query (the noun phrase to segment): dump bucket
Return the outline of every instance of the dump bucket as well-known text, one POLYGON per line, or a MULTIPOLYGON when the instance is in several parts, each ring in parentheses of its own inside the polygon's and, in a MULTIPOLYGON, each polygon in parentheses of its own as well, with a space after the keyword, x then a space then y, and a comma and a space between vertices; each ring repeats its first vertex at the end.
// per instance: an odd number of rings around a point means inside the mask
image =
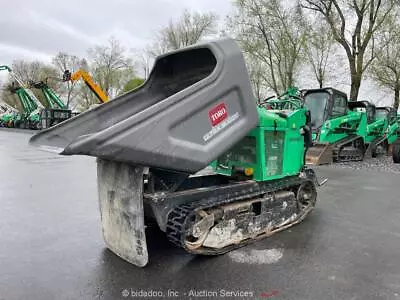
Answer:
POLYGON ((141 87, 39 133, 31 138, 29 144, 65 155, 87 155, 132 164, 193 173, 202 169, 241 139, 259 123, 255 100, 242 53, 237 43, 232 39, 222 39, 189 47, 158 57, 148 79, 141 87))

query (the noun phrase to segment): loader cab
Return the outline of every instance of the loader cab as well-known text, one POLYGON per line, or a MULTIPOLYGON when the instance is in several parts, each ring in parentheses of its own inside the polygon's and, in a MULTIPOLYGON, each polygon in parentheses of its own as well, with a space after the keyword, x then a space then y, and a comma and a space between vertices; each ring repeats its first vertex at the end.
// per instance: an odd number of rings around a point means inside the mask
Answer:
POLYGON ((367 123, 370 124, 376 121, 376 106, 368 101, 364 100, 362 101, 350 101, 348 102, 348 106, 351 111, 362 112, 366 114, 367 119, 367 123))
POLYGON ((377 107, 376 118, 379 119, 387 119, 389 125, 390 124, 397 122, 397 116, 396 112, 393 108, 389 107, 377 107))
POLYGON ((348 112, 348 102, 346 94, 340 91, 336 90, 332 88, 324 88, 320 89, 303 90, 301 91, 304 101, 304 105, 310 110, 311 114, 311 123, 313 132, 318 132, 321 127, 327 120, 337 118, 346 115, 348 112))

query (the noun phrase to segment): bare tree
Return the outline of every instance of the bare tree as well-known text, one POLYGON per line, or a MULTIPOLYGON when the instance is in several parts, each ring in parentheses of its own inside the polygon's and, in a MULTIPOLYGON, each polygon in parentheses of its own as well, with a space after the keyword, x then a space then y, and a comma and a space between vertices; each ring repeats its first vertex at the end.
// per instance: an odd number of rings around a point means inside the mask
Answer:
POLYGON ((171 50, 168 45, 168 44, 164 42, 163 37, 158 34, 157 39, 145 48, 144 53, 145 53, 151 56, 150 57, 154 58, 158 56, 171 50))
POLYGON ((358 97, 360 87, 363 73, 365 72, 376 56, 376 52, 374 38, 377 32, 384 26, 386 21, 394 10, 396 4, 396 0, 299 0, 302 6, 307 9, 317 12, 322 15, 331 29, 334 39, 345 49, 349 64, 351 76, 351 84, 350 99, 356 101, 358 97))
POLYGON ((263 90, 264 82, 262 74, 263 71, 258 64, 253 64, 253 65, 249 70, 250 80, 252 84, 255 95, 257 100, 262 100, 263 96, 263 90))
MULTIPOLYGON (((16 76, 28 87, 30 82, 44 81, 48 78, 54 77, 58 76, 56 68, 52 66, 39 61, 14 60, 11 68, 16 76)), ((43 105, 47 105, 47 101, 44 96, 41 92, 35 89, 30 89, 36 97, 43 105)), ((52 88, 58 93, 60 86, 60 82, 55 82, 51 84, 52 88)), ((9 78, 6 84, 9 87, 12 83, 13 79, 9 78)), ((5 92, 9 94, 9 91, 5 92)))
POLYGON ((108 40, 108 45, 98 45, 88 50, 89 55, 93 61, 91 65, 91 70, 95 79, 106 93, 111 98, 118 94, 126 83, 129 80, 134 76, 133 63, 132 59, 126 56, 126 50, 120 43, 120 42, 113 37, 108 40))
POLYGON ((147 79, 151 70, 150 69, 152 64, 154 60, 154 55, 149 47, 142 49, 132 49, 132 56, 135 57, 135 61, 134 65, 136 71, 137 69, 139 74, 142 78, 147 79))
POLYGON ((379 41, 387 46, 380 51, 371 66, 369 72, 370 76, 380 85, 393 91, 394 93, 394 99, 393 106, 397 112, 399 107, 400 93, 400 33, 399 24, 396 23, 392 28, 381 36, 379 41))
POLYGON ((17 96, 16 95, 11 93, 3 86, 4 87, 0 90, 1 92, 0 97, 1 101, 2 101, 16 109, 20 111, 24 111, 23 110, 22 106, 17 96))
POLYGON ((83 85, 79 85, 78 87, 77 85, 78 96, 79 98, 75 105, 72 109, 76 109, 79 111, 85 111, 89 109, 92 105, 100 103, 96 97, 87 87, 83 85))
POLYGON ((275 93, 279 94, 295 83, 295 76, 298 68, 302 60, 302 50, 306 36, 302 13, 298 5, 288 5, 287 1, 281 0, 235 0, 236 14, 228 19, 227 29, 240 43, 244 52, 257 61, 259 65, 264 71, 257 73, 261 76, 268 87, 272 88, 275 93))
MULTIPOLYGON (((84 65, 84 61, 78 57, 64 52, 59 52, 52 60, 53 65, 57 68, 61 79, 61 74, 63 74, 65 70, 69 70, 72 73, 80 69, 84 65)), ((66 97, 66 106, 69 107, 71 102, 75 99, 78 93, 77 88, 76 90, 77 85, 77 81, 66 81, 60 88, 60 93, 66 97)))
POLYGON ((161 29, 156 35, 155 41, 148 45, 144 51, 145 57, 149 57, 153 58, 169 51, 179 49, 196 43, 200 41, 204 38, 217 32, 216 31, 218 16, 212 13, 204 13, 192 12, 185 10, 180 18, 175 21, 171 19, 168 25, 161 29))
POLYGON ((52 66, 39 61, 14 60, 11 67, 14 73, 26 84, 27 84, 31 81, 37 82, 36 81, 44 80, 48 77, 52 77, 57 76, 57 70, 52 66))
POLYGON ((320 88, 323 87, 326 80, 327 65, 331 54, 334 43, 333 35, 330 29, 326 24, 322 23, 320 19, 317 19, 309 28, 307 35, 307 43, 305 43, 305 51, 312 69, 312 71, 317 81, 320 88))
POLYGON ((179 20, 175 22, 172 19, 167 26, 160 31, 160 40, 162 45, 165 45, 168 50, 176 50, 196 43, 208 35, 216 32, 216 26, 217 16, 212 13, 204 13, 192 12, 185 10, 179 20))
POLYGON ((264 71, 262 67, 257 60, 253 57, 247 54, 245 54, 245 58, 248 71, 251 84, 252 84, 254 94, 255 94, 257 100, 262 100, 265 95, 264 90, 265 92, 265 85, 264 74, 263 76, 264 71))
POLYGON ((145 81, 149 76, 150 72, 151 60, 150 55, 149 57, 148 53, 143 53, 140 57, 140 62, 142 69, 145 81))

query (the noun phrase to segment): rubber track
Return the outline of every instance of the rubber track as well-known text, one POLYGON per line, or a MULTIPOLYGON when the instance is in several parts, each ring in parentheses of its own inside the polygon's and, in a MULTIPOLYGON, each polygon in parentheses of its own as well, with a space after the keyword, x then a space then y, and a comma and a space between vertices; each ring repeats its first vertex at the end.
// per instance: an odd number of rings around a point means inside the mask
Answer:
MULTIPOLYGON (((177 206, 169 213, 166 229, 167 238, 174 244, 179 247, 184 248, 188 253, 207 255, 218 255, 223 254, 237 248, 242 247, 259 239, 258 238, 246 240, 236 245, 231 245, 221 249, 199 248, 195 250, 191 250, 186 247, 184 242, 187 229, 187 225, 189 218, 199 210, 212 208, 212 207, 235 202, 236 201, 248 199, 267 193, 273 193, 282 190, 296 188, 307 181, 314 184, 312 180, 296 176, 281 180, 271 183, 271 182, 263 184, 261 183, 255 190, 254 188, 235 193, 232 198, 230 194, 213 197, 209 197, 199 201, 194 201, 190 203, 177 206)), ((304 214, 300 213, 298 218, 300 222, 308 213, 304 214)), ((295 220, 292 225, 299 222, 295 220)))
POLYGON ((347 144, 351 142, 361 138, 360 136, 351 136, 353 137, 346 138, 337 142, 332 145, 333 149, 333 157, 336 162, 344 162, 355 161, 359 161, 363 159, 363 155, 361 155, 356 151, 358 150, 352 150, 355 154, 351 155, 347 155, 348 158, 346 159, 341 158, 340 152, 342 151, 342 147, 347 144))
POLYGON ((387 140, 387 136, 383 136, 385 137, 381 137, 376 139, 371 143, 374 143, 375 146, 379 146, 379 145, 387 140))

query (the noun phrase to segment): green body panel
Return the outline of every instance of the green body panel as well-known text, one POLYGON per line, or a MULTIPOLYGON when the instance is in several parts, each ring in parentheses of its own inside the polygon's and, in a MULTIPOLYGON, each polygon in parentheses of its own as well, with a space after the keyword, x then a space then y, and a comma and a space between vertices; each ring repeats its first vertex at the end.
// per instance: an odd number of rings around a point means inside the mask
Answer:
POLYGON ((377 116, 377 120, 381 122, 383 125, 382 124, 381 135, 382 137, 386 137, 388 144, 391 144, 397 140, 399 136, 399 125, 398 120, 396 115, 392 117, 391 115, 389 118, 389 114, 385 116, 381 115, 377 116))
MULTIPOLYGON (((352 134, 355 134, 362 137, 365 141, 367 134, 367 119, 365 113, 361 112, 348 111, 346 115, 339 117, 330 119, 324 122, 321 128, 318 140, 318 142, 334 143, 352 134)), ((317 135, 313 134, 313 140, 317 140, 317 135)))
MULTIPOLYGON (((234 175, 234 168, 238 170, 243 170, 249 168, 253 169, 253 174, 247 177, 257 181, 265 181, 277 179, 299 174, 304 164, 304 138, 301 133, 301 129, 306 123, 306 109, 302 108, 287 110, 269 110, 260 106, 258 108, 259 122, 258 126, 252 130, 249 134, 233 147, 211 164, 211 166, 217 174, 229 176, 234 175)), ((294 102, 289 100, 292 106, 294 102)), ((285 106, 288 102, 289 101, 285 101, 285 106)))
POLYGON ((19 87, 16 91, 16 93, 20 101, 24 111, 24 113, 29 114, 39 107, 38 106, 36 103, 25 90, 26 89, 20 88, 19 87))
POLYGON ((6 114, 2 114, 0 117, 0 122, 4 124, 10 122, 8 121, 12 120, 15 114, 11 113, 4 113, 6 114))
POLYGON ((377 119, 376 121, 367 125, 366 135, 365 139, 365 143, 369 144, 370 143, 376 139, 382 137, 384 133, 384 130, 386 126, 386 122, 385 119, 377 119))
POLYGON ((26 117, 22 114, 18 113, 5 113, 7 114, 3 114, 0 118, 0 123, 4 126, 9 126, 13 127, 16 123, 23 121, 25 118, 26 117))
POLYGON ((393 143, 399 138, 398 133, 399 135, 399 124, 396 122, 393 123, 388 125, 386 131, 385 129, 385 134, 387 138, 388 142, 388 144, 392 144, 393 143))
POLYGON ((41 86, 41 90, 46 99, 49 108, 54 108, 67 109, 67 107, 63 102, 56 94, 53 89, 46 85, 42 85, 44 86, 41 86))
POLYGON ((28 116, 28 120, 32 122, 40 122, 40 114, 38 113, 33 113, 28 116))
MULTIPOLYGON (((365 144, 368 139, 375 139, 370 137, 367 129, 369 114, 367 114, 367 105, 362 101, 358 102, 356 106, 354 101, 350 104, 345 93, 333 88, 327 87, 328 88, 310 89, 301 91, 304 104, 309 110, 311 114, 312 140, 316 143, 333 144, 354 135, 361 137, 365 144), (359 107, 366 110, 357 110, 359 107)), ((372 130, 373 126, 369 129, 372 130)))
POLYGON ((35 124, 41 123, 40 122, 40 109, 41 109, 37 103, 24 88, 18 88, 15 92, 17 95, 20 101, 24 111, 22 114, 16 114, 13 119, 14 124, 17 124, 23 122, 27 124, 31 127, 36 125, 35 124))
POLYGON ((14 124, 19 122, 23 122, 26 118, 23 114, 15 114, 12 119, 12 120, 14 123, 14 124))

